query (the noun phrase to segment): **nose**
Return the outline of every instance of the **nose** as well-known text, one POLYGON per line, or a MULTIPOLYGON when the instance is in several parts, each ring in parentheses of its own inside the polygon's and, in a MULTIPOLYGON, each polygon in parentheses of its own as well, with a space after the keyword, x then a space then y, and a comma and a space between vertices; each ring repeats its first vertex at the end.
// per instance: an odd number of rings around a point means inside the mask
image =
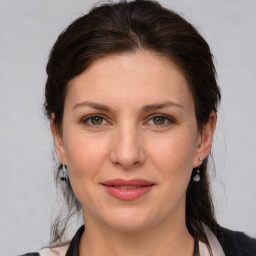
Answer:
POLYGON ((137 128, 132 128, 127 126, 117 130, 115 134, 112 136, 114 136, 111 153, 110 154, 110 158, 111 162, 115 165, 119 165, 122 169, 129 170, 130 170, 141 165, 145 162, 145 153, 143 147, 143 143, 141 143, 141 139, 139 133, 139 131, 135 129, 137 128))

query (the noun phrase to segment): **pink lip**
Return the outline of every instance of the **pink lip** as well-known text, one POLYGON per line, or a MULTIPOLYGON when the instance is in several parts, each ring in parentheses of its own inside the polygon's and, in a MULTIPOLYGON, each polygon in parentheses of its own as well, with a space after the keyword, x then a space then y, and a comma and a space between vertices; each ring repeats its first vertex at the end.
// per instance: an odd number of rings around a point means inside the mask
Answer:
POLYGON ((154 184, 151 182, 145 180, 139 179, 126 180, 120 179, 114 179, 101 183, 110 195, 121 200, 132 201, 130 200, 135 200, 141 197, 147 193, 153 188, 154 184), (129 189, 122 189, 116 186, 140 186, 140 187, 129 189))

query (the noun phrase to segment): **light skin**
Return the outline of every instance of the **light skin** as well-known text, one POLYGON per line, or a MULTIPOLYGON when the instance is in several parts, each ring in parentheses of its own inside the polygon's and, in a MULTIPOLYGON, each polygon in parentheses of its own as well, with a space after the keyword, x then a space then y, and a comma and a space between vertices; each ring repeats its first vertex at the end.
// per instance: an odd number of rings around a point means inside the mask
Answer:
POLYGON ((64 109, 62 134, 58 131, 52 113, 51 128, 54 137, 56 151, 60 162, 68 167, 69 178, 74 192, 81 204, 86 228, 80 242, 79 252, 81 256, 112 255, 148 255, 160 256, 169 255, 193 255, 194 241, 186 227, 185 220, 185 202, 186 190, 190 180, 192 169, 200 165, 200 158, 205 159, 210 151, 216 118, 214 112, 210 113, 209 121, 199 132, 195 116, 193 98, 186 80, 177 67, 168 59, 155 53, 143 51, 105 56, 92 63, 87 70, 69 82, 64 109), (143 179, 154 183, 153 188, 146 194, 136 200, 126 201, 115 198, 108 193, 101 184, 104 180, 117 179, 143 179))

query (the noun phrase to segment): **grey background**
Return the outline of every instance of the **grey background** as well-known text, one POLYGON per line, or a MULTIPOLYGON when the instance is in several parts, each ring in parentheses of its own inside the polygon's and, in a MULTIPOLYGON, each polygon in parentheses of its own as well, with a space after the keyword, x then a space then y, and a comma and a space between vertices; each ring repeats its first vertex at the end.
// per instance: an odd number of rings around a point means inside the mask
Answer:
MULTIPOLYGON (((53 171, 54 163, 52 155, 53 145, 48 123, 43 116, 42 109, 44 83, 46 79, 45 68, 50 48, 61 31, 74 19, 87 11, 97 1, 67 0, 0 0, 0 173, 0 256, 15 255, 31 251, 37 251, 49 241, 50 222, 59 206, 61 200, 56 194, 53 179, 53 171)), ((216 176, 213 183, 214 199, 216 206, 217 218, 221 224, 231 229, 244 231, 250 235, 256 237, 256 186, 255 182, 256 178, 255 162, 256 154, 256 119, 255 115, 256 107, 256 1, 220 0, 180 0, 166 1, 162 0, 161 3, 179 12, 196 26, 209 43, 215 56, 219 82, 223 97, 213 149, 215 158, 216 176)), ((73 231, 78 224, 74 224, 73 231)))

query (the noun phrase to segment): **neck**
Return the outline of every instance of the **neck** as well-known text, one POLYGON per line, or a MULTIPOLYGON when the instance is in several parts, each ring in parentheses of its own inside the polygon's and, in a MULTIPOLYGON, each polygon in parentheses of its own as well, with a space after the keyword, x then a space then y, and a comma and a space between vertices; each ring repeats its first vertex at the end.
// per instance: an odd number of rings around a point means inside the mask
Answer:
POLYGON ((167 226, 167 222, 158 224, 154 227, 152 227, 135 231, 119 231, 111 227, 103 228, 88 224, 93 222, 88 221, 80 242, 79 249, 79 255, 84 256, 108 255, 115 256, 120 255, 125 256, 129 256, 133 255, 140 256, 150 255, 155 256, 164 256, 168 255, 183 256, 192 256, 194 249, 194 239, 188 231, 184 219, 184 223, 171 223, 167 226))

